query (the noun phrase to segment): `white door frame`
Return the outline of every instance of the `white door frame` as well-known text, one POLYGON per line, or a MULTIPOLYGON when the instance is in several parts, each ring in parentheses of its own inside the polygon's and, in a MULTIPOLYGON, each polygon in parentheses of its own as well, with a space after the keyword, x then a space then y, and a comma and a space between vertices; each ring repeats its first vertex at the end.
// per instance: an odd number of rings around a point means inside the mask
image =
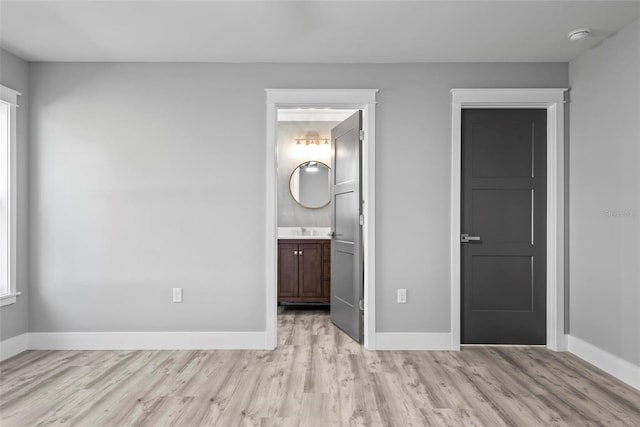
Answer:
POLYGON ((461 146, 462 142, 461 121, 462 110, 468 108, 538 108, 547 110, 547 217, 546 280, 547 288, 546 347, 555 351, 567 351, 567 346, 564 329, 564 93, 569 89, 563 88, 552 88, 530 89, 452 89, 452 121, 451 210, 452 214, 451 233, 451 350, 459 350, 461 342, 461 261, 460 253, 461 201, 461 146))
POLYGON ((365 134, 362 157, 363 213, 365 219, 363 229, 364 269, 364 347, 370 350, 375 350, 375 129, 375 110, 377 89, 266 89, 266 191, 265 236, 266 312, 266 339, 265 348, 274 349, 277 345, 277 163, 277 109, 285 107, 337 108, 359 109, 363 111, 363 129, 365 134))

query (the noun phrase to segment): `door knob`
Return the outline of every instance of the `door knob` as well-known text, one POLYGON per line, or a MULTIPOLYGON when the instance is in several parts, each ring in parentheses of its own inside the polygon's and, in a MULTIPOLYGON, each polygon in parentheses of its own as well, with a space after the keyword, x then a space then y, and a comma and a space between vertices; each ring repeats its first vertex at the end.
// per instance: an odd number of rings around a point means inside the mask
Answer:
POLYGON ((460 238, 460 242, 465 243, 467 243, 473 241, 479 241, 481 240, 480 236, 471 236, 468 234, 461 234, 460 238))
POLYGON ((330 236, 328 237, 335 238, 335 231, 332 231, 326 235, 330 236))

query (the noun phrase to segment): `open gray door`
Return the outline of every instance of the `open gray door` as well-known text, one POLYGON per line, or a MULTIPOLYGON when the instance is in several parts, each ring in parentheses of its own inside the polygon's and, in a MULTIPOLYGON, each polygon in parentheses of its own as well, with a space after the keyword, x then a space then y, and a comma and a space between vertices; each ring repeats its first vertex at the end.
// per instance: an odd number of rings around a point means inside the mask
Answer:
POLYGON ((361 210, 361 144, 362 112, 358 111, 347 119, 332 129, 332 159, 331 180, 332 224, 331 265, 331 321, 355 340, 361 343, 363 335, 363 324, 360 306, 363 295, 363 252, 361 246, 362 237, 360 220, 361 210))

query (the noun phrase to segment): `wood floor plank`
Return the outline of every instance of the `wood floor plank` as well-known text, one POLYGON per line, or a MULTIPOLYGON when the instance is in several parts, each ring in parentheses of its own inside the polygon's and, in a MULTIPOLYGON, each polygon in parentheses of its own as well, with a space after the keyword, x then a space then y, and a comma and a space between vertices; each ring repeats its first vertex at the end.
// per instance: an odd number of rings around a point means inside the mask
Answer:
POLYGON ((231 400, 238 387, 238 385, 247 369, 249 359, 234 350, 233 363, 230 369, 225 372, 219 372, 209 389, 204 388, 203 396, 195 396, 202 406, 198 408, 199 417, 194 419, 195 425, 215 425, 214 423, 221 415, 231 400))
POLYGON ((545 352, 539 351, 534 353, 527 352, 528 356, 532 358, 538 363, 542 363, 548 366, 551 372, 561 379, 569 386, 581 392, 589 400, 596 403, 604 411, 615 414, 617 418, 626 423, 633 425, 640 415, 640 402, 631 400, 633 396, 629 387, 609 382, 608 386, 602 385, 603 377, 593 369, 585 369, 584 363, 575 363, 577 359, 572 360, 565 357, 559 357, 552 361, 556 363, 550 363, 549 355, 545 352), (616 389, 616 393, 611 393, 611 388, 616 389))
POLYGON ((604 420, 610 425, 620 425, 619 420, 615 413, 607 411, 599 406, 598 402, 591 400, 580 390, 567 383, 562 377, 554 374, 549 366, 536 363, 535 360, 529 360, 523 356, 523 349, 517 349, 509 350, 505 349, 497 349, 496 353, 511 363, 514 369, 522 372, 531 382, 536 383, 546 389, 547 400, 561 401, 563 409, 568 409, 568 413, 563 410, 565 417, 570 416, 570 423, 587 423, 594 420, 604 420))
POLYGON ((271 351, 29 351, 0 363, 0 426, 7 427, 58 425, 97 426, 320 426, 557 426, 640 426, 640 393, 571 354, 555 353, 539 347, 465 347, 459 352, 372 352, 365 349, 331 324, 327 311, 281 309, 278 322, 278 347, 271 351))
POLYGON ((147 405, 150 399, 144 399, 144 394, 157 387, 166 379, 166 375, 161 368, 166 362, 171 352, 163 352, 153 351, 146 352, 129 352, 129 358, 125 359, 127 363, 119 363, 109 368, 104 370, 103 374, 86 384, 81 384, 84 390, 92 391, 91 395, 85 400, 80 403, 76 409, 69 413, 65 414, 63 418, 73 424, 94 425, 107 425, 115 423, 126 418, 133 408, 147 405), (142 401, 142 405, 137 404, 142 401))

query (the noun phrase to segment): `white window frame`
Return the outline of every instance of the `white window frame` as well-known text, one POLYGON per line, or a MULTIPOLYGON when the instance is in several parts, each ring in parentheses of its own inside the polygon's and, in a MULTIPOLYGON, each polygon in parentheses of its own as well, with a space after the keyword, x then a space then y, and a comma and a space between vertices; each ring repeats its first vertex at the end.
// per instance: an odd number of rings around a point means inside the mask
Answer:
POLYGON ((8 197, 9 205, 9 228, 8 232, 9 248, 8 272, 9 280, 9 293, 4 295, 0 296, 0 307, 9 305, 15 303, 20 292, 18 293, 16 279, 17 251, 17 110, 18 106, 17 99, 21 93, 0 84, 0 101, 9 104, 9 151, 8 155, 9 169, 8 197))

